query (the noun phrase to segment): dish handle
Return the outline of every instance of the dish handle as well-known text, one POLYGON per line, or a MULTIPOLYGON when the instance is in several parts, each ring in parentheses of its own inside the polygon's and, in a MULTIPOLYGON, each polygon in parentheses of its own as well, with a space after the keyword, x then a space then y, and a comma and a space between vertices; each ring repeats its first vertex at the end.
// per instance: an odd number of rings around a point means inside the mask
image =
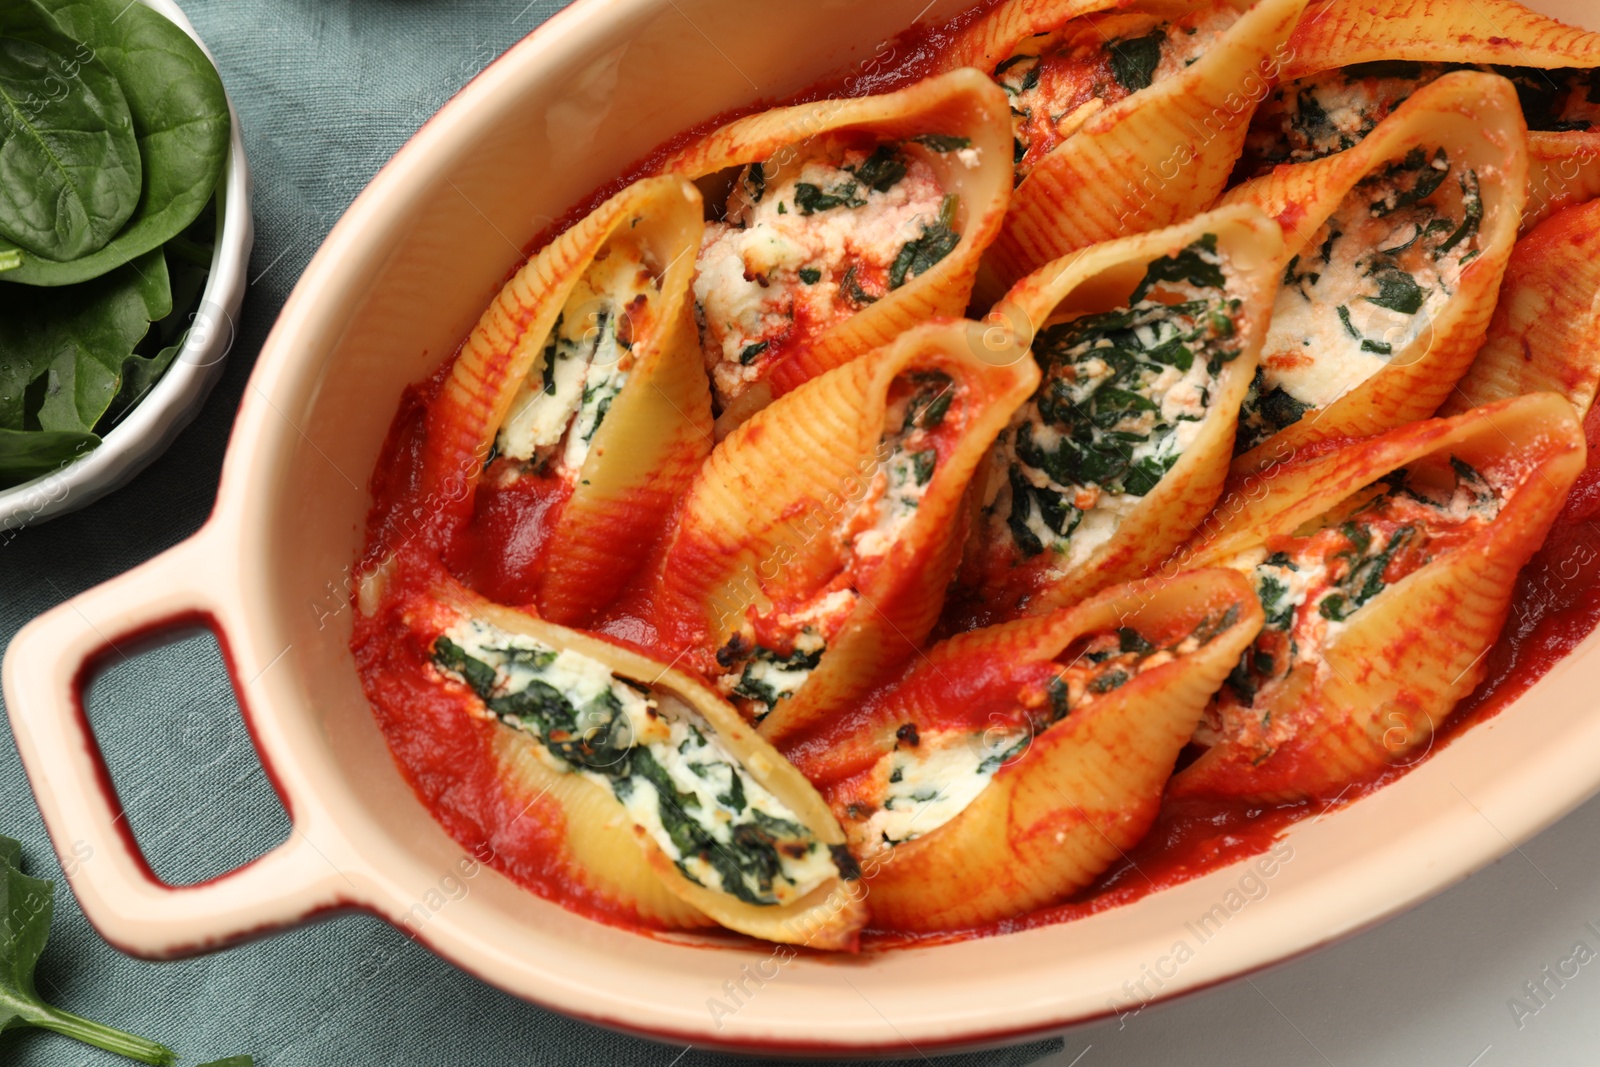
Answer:
MULTIPOLYGON (((231 569, 230 556, 215 547, 205 531, 117 578, 86 591, 32 621, 16 635, 6 652, 3 668, 4 694, 13 734, 48 831, 83 911, 106 940, 129 954, 150 959, 174 958, 205 952, 281 928, 348 904, 349 882, 330 858, 340 851, 327 841, 319 849, 297 820, 287 841, 250 863, 209 881, 182 887, 166 884, 153 872, 133 836, 84 709, 83 689, 93 667, 128 644, 200 620, 222 619, 217 577, 231 569)), ((304 809, 282 796, 291 814, 304 809)))

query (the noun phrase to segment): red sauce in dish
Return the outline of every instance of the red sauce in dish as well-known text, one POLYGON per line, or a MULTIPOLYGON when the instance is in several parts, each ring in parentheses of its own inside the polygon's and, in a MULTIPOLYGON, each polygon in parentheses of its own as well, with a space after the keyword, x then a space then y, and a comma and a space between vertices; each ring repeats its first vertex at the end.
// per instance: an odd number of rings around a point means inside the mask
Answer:
MULTIPOLYGON (((522 796, 499 775, 490 745, 498 726, 472 713, 470 697, 423 681, 430 654, 405 623, 411 613, 426 613, 435 581, 448 572, 502 603, 527 604, 534 598, 529 574, 546 536, 545 516, 558 512, 566 494, 556 479, 522 478, 498 489, 485 477, 474 500, 423 499, 420 474, 428 403, 450 370, 449 360, 431 380, 406 390, 374 473, 363 571, 392 558, 394 578, 372 617, 357 610, 351 647, 376 718, 403 776, 430 813, 458 843, 524 886, 590 918, 643 931, 660 928, 631 908, 599 894, 567 860, 560 809, 547 798, 522 796)), ((1600 418, 1595 409, 1585 422, 1591 458, 1544 545, 1522 572, 1511 616, 1487 659, 1488 675, 1439 732, 1429 754, 1499 712, 1584 640, 1600 619, 1600 418)), ((866 930, 862 946, 871 949, 1001 934, 1090 916, 1266 851, 1291 826, 1368 794, 1410 769, 1394 768, 1347 789, 1334 800, 1271 806, 1207 799, 1165 800, 1150 833, 1090 886, 1068 900, 979 928, 924 936, 866 930)), ((856 69, 808 88, 784 103, 892 91, 923 77, 955 32, 999 1, 989 0, 944 26, 915 28, 883 45, 856 69)), ((691 636, 667 605, 655 605, 626 593, 598 629, 616 641, 671 661, 691 636)), ((658 170, 664 160, 699 135, 737 116, 774 105, 762 101, 709 120, 658 146, 574 207, 530 246, 541 246, 633 180, 658 170)), ((829 774, 825 753, 796 750, 796 763, 829 774)), ((984 678, 962 683, 981 691, 984 678)))

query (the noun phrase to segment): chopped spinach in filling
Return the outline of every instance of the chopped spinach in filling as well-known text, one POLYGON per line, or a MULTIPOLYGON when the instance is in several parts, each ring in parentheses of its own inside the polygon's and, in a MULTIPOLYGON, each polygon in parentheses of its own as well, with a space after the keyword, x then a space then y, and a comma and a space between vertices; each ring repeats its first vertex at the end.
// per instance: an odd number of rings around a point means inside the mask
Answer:
POLYGON ((1365 381, 1427 333, 1433 318, 1457 289, 1463 267, 1479 254, 1478 235, 1484 210, 1476 171, 1452 166, 1445 148, 1417 148, 1362 180, 1333 212, 1310 243, 1287 264, 1263 351, 1262 364, 1241 409, 1236 451, 1251 449, 1313 410, 1325 407, 1365 381))
POLYGON ((1240 607, 1233 605, 1215 617, 1206 617, 1188 635, 1154 640, 1130 626, 1075 641, 1057 660, 1059 670, 1041 686, 1021 689, 1013 715, 994 714, 983 729, 921 730, 911 721, 897 729, 895 747, 878 760, 870 778, 871 801, 857 799, 845 805, 841 821, 858 853, 869 855, 925 835, 952 820, 973 803, 1001 769, 1025 755, 1036 736, 1073 712, 1079 712, 1146 672, 1199 649, 1238 621, 1240 607))
POLYGON ((433 662, 440 671, 468 685, 497 720, 531 738, 543 759, 557 771, 577 774, 607 789, 689 880, 757 906, 791 903, 840 873, 830 852, 784 803, 760 784, 721 744, 714 731, 678 700, 661 700, 644 687, 614 676, 601 662, 570 650, 556 650, 525 636, 508 634, 475 619, 457 625, 434 641, 433 662))
POLYGON ((656 280, 638 248, 625 242, 612 244, 604 257, 596 259, 577 283, 552 328, 534 369, 520 386, 493 444, 497 455, 520 461, 524 467, 537 471, 552 468, 575 479, 598 430, 615 399, 627 383, 633 363, 634 333, 656 291, 656 280))
POLYGON ((1035 396, 1021 409, 996 450, 1005 481, 992 509, 1024 558, 1052 552, 1074 566, 1107 540, 1128 510, 1159 483, 1194 439, 1206 415, 1223 367, 1238 355, 1235 339, 1239 301, 1226 296, 1224 268, 1211 234, 1178 253, 1153 262, 1128 307, 1074 319, 1042 330, 1032 351, 1044 374, 1035 396), (1157 285, 1187 298, 1173 304, 1147 298, 1157 285))
POLYGON ((954 154, 964 166, 978 166, 980 151, 960 136, 928 132, 898 141, 778 162, 751 163, 736 181, 723 219, 709 223, 699 254, 694 289, 697 319, 719 402, 727 403, 765 373, 766 365, 836 323, 934 270, 959 245, 960 198, 944 190, 927 153, 954 154))
POLYGON ((822 636, 809 627, 797 635, 792 650, 785 654, 759 645, 752 647, 730 693, 749 702, 747 708, 753 720, 759 722, 781 700, 793 696, 803 686, 820 662, 827 646, 822 636))
POLYGON ((1474 70, 1506 76, 1514 84, 1530 131, 1586 131, 1600 121, 1600 72, 1582 68, 1544 69, 1528 67, 1432 63, 1388 60, 1348 66, 1299 79, 1275 89, 1254 116, 1240 172, 1247 176, 1262 174, 1279 164, 1305 162, 1354 147, 1419 88, 1454 70, 1474 70))
POLYGON ((1400 469, 1324 516, 1320 528, 1305 534, 1275 539, 1265 548, 1244 555, 1231 564, 1249 573, 1266 616, 1263 629, 1230 675, 1224 693, 1222 716, 1248 723, 1250 733, 1260 735, 1262 760, 1275 748, 1270 710, 1250 719, 1260 693, 1278 688, 1296 671, 1321 669, 1321 651, 1358 611, 1396 583, 1437 559, 1495 520, 1503 503, 1500 494, 1480 472, 1453 456, 1447 466, 1435 464, 1410 472, 1400 469))
POLYGON ((1073 19, 1059 30, 1025 39, 1015 53, 997 65, 992 76, 1011 99, 1016 180, 1020 182, 1056 146, 1073 135, 1089 116, 1176 74, 1198 61, 1239 16, 1237 10, 1224 3, 1203 4, 1178 19, 1166 22, 1146 14, 1130 12, 1096 14, 1073 19))
POLYGON ((752 605, 746 622, 716 654, 718 666, 723 672, 716 683, 752 722, 761 722, 780 702, 797 694, 819 665, 830 641, 854 610, 860 597, 854 585, 858 566, 886 555, 914 520, 933 481, 939 462, 938 436, 959 399, 961 387, 945 372, 918 370, 898 375, 890 385, 875 469, 854 513, 830 520, 833 535, 848 539, 840 555, 845 569, 799 606, 774 607, 763 616, 752 605))

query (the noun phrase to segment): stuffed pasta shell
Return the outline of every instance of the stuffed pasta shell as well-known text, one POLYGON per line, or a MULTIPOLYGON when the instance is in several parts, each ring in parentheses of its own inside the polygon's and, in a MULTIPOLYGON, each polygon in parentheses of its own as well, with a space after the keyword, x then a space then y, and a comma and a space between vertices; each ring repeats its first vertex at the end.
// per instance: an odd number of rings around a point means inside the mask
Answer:
POLYGON ((449 581, 420 596, 400 576, 370 625, 389 632, 390 671, 405 673, 412 705, 443 701, 459 717, 458 744, 481 737, 506 793, 495 824, 484 828, 491 840, 530 819, 554 836, 541 861, 585 885, 590 895, 667 928, 691 928, 713 924, 768 940, 838 950, 852 950, 867 912, 852 881, 857 875, 838 825, 814 788, 715 694, 688 674, 592 635, 561 627, 492 603, 449 581))
POLYGON ((1285 42, 1305 0, 1218 0, 1183 6, 1160 1, 1119 5, 1105 0, 1007 0, 956 38, 942 62, 983 69, 1005 90, 1010 103, 1016 190, 1004 227, 986 257, 979 295, 988 302, 1024 275, 1078 248, 1175 223, 1209 207, 1224 187, 1242 145, 1250 116, 1277 75, 1285 42))
POLYGON ((931 316, 964 313, 980 255, 998 229, 1010 199, 1009 152, 1004 94, 976 72, 959 70, 883 96, 795 105, 740 119, 697 141, 667 161, 664 169, 695 179, 707 192, 713 215, 695 261, 694 298, 706 363, 721 412, 722 433, 805 381, 893 339, 899 332, 931 316))
POLYGON ((1513 250, 1486 338, 1467 373, 1439 411, 1444 415, 1458 414, 1490 402, 1543 390, 1566 396, 1581 418, 1588 413, 1600 384, 1600 201, 1591 201, 1556 213, 1519 241, 1513 250))
POLYGON ((1285 459, 1323 439, 1374 434, 1433 414, 1465 371, 1483 338, 1515 236, 1525 195, 1526 160, 1522 119, 1512 83, 1493 75, 1456 71, 1424 86, 1354 148, 1321 160, 1282 168, 1228 192, 1223 203, 1256 205, 1282 224, 1289 252, 1255 381, 1241 413, 1236 470, 1254 470, 1285 459))
POLYGON ((1014 288, 993 316, 1017 330, 1043 373, 1038 388, 1002 433, 982 470, 981 511, 963 560, 960 602, 952 606, 963 627, 1056 610, 1114 582, 1137 578, 1184 540, 1214 504, 1227 475, 1240 406, 1253 377, 1282 260, 1283 244, 1277 226, 1251 207, 1209 212, 1179 226, 1096 246, 1041 269, 1014 288))
POLYGON ((703 234, 700 196, 684 178, 644 179, 617 194, 545 248, 511 278, 472 331, 429 408, 423 494, 430 501, 467 502, 451 532, 451 555, 459 573, 483 593, 503 602, 534 605, 544 618, 587 625, 637 572, 664 525, 664 516, 710 450, 710 406, 691 313, 692 256, 703 234))
POLYGON ((1173 765, 1213 695, 1260 627, 1262 612, 1247 582, 1225 570, 1199 570, 1108 590, 1071 609, 960 635, 931 649, 901 680, 861 711, 843 716, 789 750, 828 799, 862 868, 875 926, 908 931, 959 930, 1050 904, 1085 886, 1142 837, 1153 821, 1173 765))
POLYGON ((721 442, 690 488, 650 599, 655 603, 664 644, 691 650, 684 661, 705 674, 771 739, 781 738, 852 700, 909 659, 938 616, 968 525, 967 492, 970 478, 996 436, 1038 381, 1038 370, 1019 347, 984 348, 984 328, 966 321, 942 321, 907 332, 892 344, 818 377, 765 409, 721 442))
POLYGON ((1263 174, 1277 164, 1304 162, 1355 146, 1418 88, 1453 70, 1470 69, 1501 74, 1514 81, 1528 128, 1531 161, 1528 226, 1537 221, 1571 178, 1567 161, 1584 158, 1587 133, 1600 117, 1600 103, 1590 99, 1590 73, 1600 65, 1600 35, 1569 26, 1508 0, 1312 0, 1292 35, 1283 81, 1255 113, 1240 169, 1246 176, 1263 174))
POLYGON ((1238 510, 1198 537, 1180 556, 1185 566, 1231 566, 1251 576, 1266 619, 1195 738, 1205 753, 1173 779, 1172 795, 1227 795, 1268 802, 1334 794, 1353 781, 1367 779, 1426 747, 1457 701, 1472 691, 1484 674, 1483 659, 1506 619, 1519 571, 1544 538, 1587 458, 1581 425, 1567 400, 1541 392, 1459 415, 1420 423, 1272 470, 1238 510))

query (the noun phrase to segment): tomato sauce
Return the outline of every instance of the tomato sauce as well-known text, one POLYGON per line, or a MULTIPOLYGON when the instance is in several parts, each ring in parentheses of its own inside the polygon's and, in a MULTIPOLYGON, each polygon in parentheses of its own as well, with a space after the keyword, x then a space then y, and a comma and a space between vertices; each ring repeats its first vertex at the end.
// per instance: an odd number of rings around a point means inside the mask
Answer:
MULTIPOLYGON (((357 610, 351 648, 376 719, 404 777, 424 806, 457 842, 525 887, 593 919, 646 932, 659 928, 630 908, 598 893, 568 859, 561 810, 549 797, 527 797, 501 777, 490 745, 498 726, 474 712, 466 694, 428 683, 424 666, 432 657, 408 620, 430 610, 430 593, 450 573, 502 602, 525 604, 533 601, 532 566, 566 495, 540 478, 523 478, 497 489, 485 478, 476 495, 427 497, 422 486, 427 406, 450 370, 449 360, 432 379, 406 390, 372 479, 366 546, 358 568, 362 575, 385 572, 390 581, 371 615, 357 610)), ((861 944, 868 949, 997 935, 1086 917, 1264 852, 1294 823, 1350 803, 1407 772, 1397 767, 1344 791, 1337 799, 1272 806, 1201 798, 1165 799, 1150 832, 1088 887, 1062 902, 982 927, 925 936, 867 930, 861 944)), ((1487 678, 1439 730, 1436 752, 1465 730, 1496 715, 1587 637, 1600 619, 1600 416, 1592 411, 1585 423, 1591 458, 1545 543, 1521 574, 1510 619, 1488 658, 1487 678)), ((999 2, 990 0, 943 26, 916 28, 894 39, 854 70, 798 93, 787 102, 892 91, 923 77, 958 30, 999 2)), ((599 629, 619 642, 670 660, 694 637, 687 623, 635 592, 624 595, 599 629)), ((773 105, 757 103, 697 125, 659 146, 576 206, 532 244, 540 247, 634 179, 658 170, 665 159, 701 134, 732 118, 773 105)), ((797 763, 828 774, 826 752, 795 750, 797 763)), ((979 692, 993 682, 986 672, 961 684, 979 692)))

